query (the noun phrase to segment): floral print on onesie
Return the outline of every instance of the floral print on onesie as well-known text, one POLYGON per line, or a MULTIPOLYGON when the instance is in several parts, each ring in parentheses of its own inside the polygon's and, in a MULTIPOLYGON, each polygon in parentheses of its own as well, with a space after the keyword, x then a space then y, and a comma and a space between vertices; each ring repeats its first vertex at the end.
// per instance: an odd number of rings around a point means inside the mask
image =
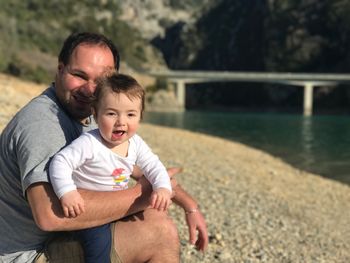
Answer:
POLYGON ((115 185, 113 187, 114 190, 118 190, 127 189, 128 187, 129 175, 123 173, 125 170, 122 168, 116 168, 113 172, 111 176, 113 177, 115 185))

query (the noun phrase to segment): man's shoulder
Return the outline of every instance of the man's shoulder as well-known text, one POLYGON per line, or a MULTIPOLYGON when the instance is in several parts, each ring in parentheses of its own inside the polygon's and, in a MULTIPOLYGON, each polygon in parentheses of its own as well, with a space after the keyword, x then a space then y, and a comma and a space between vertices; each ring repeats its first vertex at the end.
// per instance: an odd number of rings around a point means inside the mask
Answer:
MULTIPOLYGON (((58 137, 63 138, 75 131, 74 125, 69 117, 59 106, 55 100, 52 87, 46 90, 40 95, 33 99, 19 111, 16 114, 10 121, 2 132, 2 136, 6 136, 8 138, 18 138, 34 140, 43 140, 46 138, 50 140, 58 137)), ((75 138, 77 135, 74 135, 75 138)))
POLYGON ((14 119, 16 119, 18 125, 23 126, 23 124, 28 125, 38 125, 45 129, 47 125, 47 128, 60 126, 61 127, 71 120, 70 116, 65 112, 59 104, 55 96, 53 88, 51 86, 41 94, 33 99, 26 105, 15 115, 14 119))
POLYGON ((52 113, 56 112, 59 110, 59 106, 55 97, 54 92, 52 87, 48 87, 43 93, 38 96, 34 98, 19 111, 18 114, 33 114, 32 118, 33 117, 41 117, 43 113, 49 114, 52 113), (38 112, 40 112, 40 114, 36 115, 34 114, 38 112))

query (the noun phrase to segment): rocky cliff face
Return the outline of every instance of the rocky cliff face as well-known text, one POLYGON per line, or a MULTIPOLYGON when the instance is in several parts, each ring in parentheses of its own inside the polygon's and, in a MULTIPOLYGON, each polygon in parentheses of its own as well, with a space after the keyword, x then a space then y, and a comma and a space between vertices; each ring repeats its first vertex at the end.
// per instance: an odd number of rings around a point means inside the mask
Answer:
POLYGON ((120 3, 122 12, 119 18, 138 30, 139 30, 142 36, 148 39, 152 39, 156 37, 164 37, 167 29, 168 28, 180 22, 191 25, 201 16, 203 12, 212 6, 215 1, 213 0, 189 0, 185 1, 177 0, 154 0, 150 1, 138 0, 125 0, 120 3))
MULTIPOLYGON (((165 29, 165 35, 159 34, 150 42, 161 51, 168 66, 173 69, 212 70, 298 72, 348 72, 350 65, 350 51, 343 48, 350 45, 350 31, 346 26, 348 20, 344 10, 350 11, 350 4, 344 0, 340 0, 335 2, 311 0, 301 1, 263 1, 259 0, 243 1, 222 0, 214 2, 190 23, 180 20, 165 29)), ((245 107, 260 108, 277 107, 298 108, 302 100, 302 89, 294 87, 279 89, 277 84, 273 86, 260 84, 248 85, 242 83, 232 84, 227 85, 215 84, 205 85, 199 90, 189 88, 189 95, 187 99, 188 106, 199 107, 205 105, 225 105, 231 107, 245 107), (229 88, 233 86, 239 86, 235 89, 229 88)), ((350 101, 348 93, 345 88, 336 89, 324 87, 315 91, 316 104, 324 108, 346 108, 350 101)))
POLYGON ((264 47, 263 41, 264 29, 264 22, 266 10, 266 5, 265 1, 258 0, 248 1, 233 1, 223 0, 218 2, 203 14, 192 24, 188 24, 184 22, 180 22, 167 29, 165 37, 159 36, 152 41, 163 53, 170 68, 182 68, 208 70, 263 70, 263 62, 262 62, 264 47))
MULTIPOLYGON (((0 13, 0 19, 3 23, 0 29, 0 71, 9 73, 39 81, 48 81, 52 79, 53 67, 48 78, 43 79, 44 72, 50 71, 50 65, 55 65, 56 58, 60 45, 69 32, 86 30, 104 33, 110 37, 117 43, 122 55, 122 60, 136 71, 166 67, 173 69, 252 71, 331 72, 350 72, 350 22, 349 18, 350 4, 348 0, 329 1, 325 0, 284 1, 268 0, 186 0, 131 0, 117 1, 101 0, 93 2, 84 0, 73 3, 67 0, 61 1, 38 1, 4 0, 0 13)), ((231 84, 222 87, 218 84, 191 91, 188 103, 197 106, 212 104, 231 107, 251 106, 258 107, 287 105, 292 107, 300 104, 301 89, 291 88, 280 90, 267 86, 256 87, 239 84, 237 89, 230 89, 231 84)), ((345 89, 323 89, 322 92, 316 90, 318 102, 331 101, 331 105, 347 106, 350 100, 345 89)))

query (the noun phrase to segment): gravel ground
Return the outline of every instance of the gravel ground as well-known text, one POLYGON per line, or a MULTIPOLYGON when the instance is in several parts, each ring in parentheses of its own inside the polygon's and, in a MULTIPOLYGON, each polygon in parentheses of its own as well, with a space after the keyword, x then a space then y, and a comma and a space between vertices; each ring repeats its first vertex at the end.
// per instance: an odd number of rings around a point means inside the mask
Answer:
MULTIPOLYGON (((196 251, 188 244, 188 235, 183 212, 176 206, 171 206, 170 213, 178 225, 182 247, 181 262, 328 262, 350 262, 350 187, 294 168, 279 159, 241 144, 201 134, 175 129, 142 124, 140 133, 167 166, 179 165, 184 167, 184 172, 176 177, 178 182, 197 199, 206 218, 209 232, 210 247, 204 254, 196 251)), ((24 82, 0 74, 0 130, 22 105, 46 87, 24 82)))
POLYGON ((171 212, 179 227, 182 246, 182 262, 345 262, 350 262, 350 190, 349 186, 298 170, 280 160, 265 153, 234 142, 186 131, 143 124, 140 133, 167 166, 181 165, 185 168, 183 174, 178 175, 177 179, 199 202, 208 224, 210 244, 207 252, 203 255, 187 245, 188 236, 182 211, 178 208, 172 207, 171 212))

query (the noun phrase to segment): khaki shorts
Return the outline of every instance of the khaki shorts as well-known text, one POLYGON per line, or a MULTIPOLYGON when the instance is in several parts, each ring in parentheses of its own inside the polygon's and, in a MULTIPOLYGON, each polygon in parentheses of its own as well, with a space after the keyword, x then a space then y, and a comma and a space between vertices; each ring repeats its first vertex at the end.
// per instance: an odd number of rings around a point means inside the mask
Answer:
MULTIPOLYGON (((56 237, 48 242, 43 252, 39 253, 34 262, 37 263, 84 263, 83 249, 78 241, 74 240, 68 236, 59 236, 61 237, 56 237)), ((111 263, 122 263, 114 247, 114 235, 115 231, 114 231, 116 223, 111 223, 112 238, 111 251, 110 255, 111 257, 111 263)))

